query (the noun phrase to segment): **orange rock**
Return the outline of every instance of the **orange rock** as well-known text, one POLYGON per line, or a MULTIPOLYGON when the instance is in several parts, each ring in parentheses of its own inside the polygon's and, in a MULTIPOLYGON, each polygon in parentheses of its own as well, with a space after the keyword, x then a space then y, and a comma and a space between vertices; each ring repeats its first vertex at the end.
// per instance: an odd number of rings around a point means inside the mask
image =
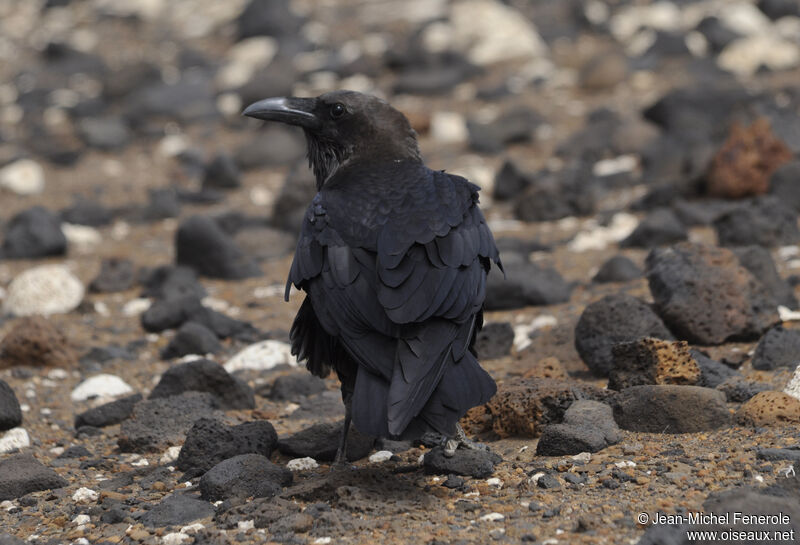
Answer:
POLYGON ((742 405, 736 413, 736 420, 740 425, 756 427, 777 425, 794 424, 800 423, 800 400, 782 392, 774 391, 765 391, 759 393, 742 405))
POLYGON ((690 353, 688 344, 684 341, 668 341, 652 338, 645 338, 636 341, 620 343, 612 348, 614 366, 609 374, 609 388, 619 390, 631 386, 647 384, 659 384, 696 385, 700 379, 701 375, 699 366, 690 353))
POLYGON ((540 435, 543 426, 561 421, 567 408, 579 397, 601 400, 605 399, 610 393, 590 385, 547 378, 543 379, 520 379, 500 385, 497 393, 487 404, 471 409, 461 422, 472 434, 492 430, 501 437, 536 437, 540 435))
POLYGON ((523 378, 544 378, 567 379, 568 375, 564 369, 560 361, 555 357, 548 357, 538 361, 524 373, 523 378))
POLYGON ((17 366, 50 367, 77 367, 78 359, 76 353, 66 337, 61 331, 45 318, 40 316, 32 316, 18 319, 10 332, 0 341, 0 369, 17 366))
POLYGON ((764 194, 768 191, 770 176, 781 166, 792 159, 792 152, 772 131, 768 120, 760 118, 747 128, 737 123, 732 125, 728 138, 713 158, 706 178, 708 195, 726 198, 738 198, 764 194))

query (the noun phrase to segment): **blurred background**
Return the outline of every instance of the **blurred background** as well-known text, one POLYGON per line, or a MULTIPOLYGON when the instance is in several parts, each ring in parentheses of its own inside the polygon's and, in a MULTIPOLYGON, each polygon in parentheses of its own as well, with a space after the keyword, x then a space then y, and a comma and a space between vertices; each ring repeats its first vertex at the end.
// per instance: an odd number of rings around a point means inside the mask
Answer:
MULTIPOLYGON (((199 270, 209 277, 240 278, 262 275, 263 294, 278 295, 302 215, 315 190, 305 162, 305 143, 298 129, 241 118, 240 111, 251 102, 270 96, 312 95, 343 87, 383 96, 411 118, 428 165, 461 174, 483 187, 482 200, 492 225, 505 251, 555 250, 539 256, 572 281, 583 282, 596 265, 582 261, 582 251, 601 251, 612 243, 643 249, 688 238, 714 241, 741 235, 715 232, 714 219, 742 204, 771 229, 755 242, 769 247, 796 242, 770 221, 796 221, 800 114, 800 3, 792 0, 614 1, 584 0, 369 0, 44 0, 30 1, 0 0, 0 224, 4 236, 0 258, 0 287, 38 258, 68 256, 71 270, 87 285, 106 259, 126 258, 125 269, 170 264, 181 251, 174 235, 181 224, 202 239, 218 235, 237 247, 234 269, 199 270), (181 221, 198 214, 213 220, 214 226, 181 221), (769 212, 777 201, 782 213, 769 212)), ((180 262, 193 265, 208 251, 187 244, 180 262)), ((283 329, 292 309, 266 311, 283 329)), ((236 299, 235 285, 219 288, 236 299)), ((240 292, 241 302, 252 298, 252 291, 240 292)))

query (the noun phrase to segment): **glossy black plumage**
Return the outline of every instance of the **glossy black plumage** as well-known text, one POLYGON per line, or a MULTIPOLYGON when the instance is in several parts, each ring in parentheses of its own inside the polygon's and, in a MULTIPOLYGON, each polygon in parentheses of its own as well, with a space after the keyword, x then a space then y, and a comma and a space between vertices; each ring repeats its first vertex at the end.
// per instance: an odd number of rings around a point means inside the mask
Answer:
MULTIPOLYGON (((287 282, 286 299, 292 284, 308 293, 290 333, 293 351, 314 375, 325 376, 333 369, 339 374, 346 403, 351 400, 353 423, 361 432, 382 437, 415 437, 430 429, 452 437, 459 418, 471 407, 486 402, 495 392, 495 383, 478 363, 472 350, 476 332, 480 329, 487 274, 492 262, 500 264, 497 248, 478 205, 478 187, 461 177, 427 168, 420 159, 413 133, 404 117, 383 101, 359 93, 337 92, 290 105, 314 112, 320 124, 306 127, 311 165, 317 175, 319 192, 309 206, 287 282), (347 108, 344 121, 324 117, 333 103, 347 108)), ((288 106, 281 111, 280 121, 285 121, 288 106)), ((300 126, 313 124, 306 116, 300 126)), ((277 120, 268 113, 258 117, 277 120)))

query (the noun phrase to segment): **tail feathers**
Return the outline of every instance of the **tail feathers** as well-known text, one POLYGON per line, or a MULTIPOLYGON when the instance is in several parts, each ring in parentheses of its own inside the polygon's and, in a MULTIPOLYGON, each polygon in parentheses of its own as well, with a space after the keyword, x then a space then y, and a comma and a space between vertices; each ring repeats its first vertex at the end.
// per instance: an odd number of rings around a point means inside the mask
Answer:
POLYGON ((363 433, 376 436, 400 439, 411 439, 419 437, 428 431, 436 431, 447 436, 454 436, 456 423, 471 407, 488 402, 497 390, 493 380, 480 366, 472 354, 467 352, 459 362, 448 361, 441 379, 421 411, 410 420, 404 429, 390 433, 389 429, 387 401, 391 383, 384 378, 368 371, 362 367, 358 369, 352 408, 354 425, 363 433))
POLYGON ((336 337, 331 336, 325 331, 316 315, 308 297, 306 297, 294 321, 290 331, 291 352, 300 362, 305 361, 307 369, 314 375, 324 378, 330 374, 331 368, 339 368, 336 363, 344 360, 349 357, 344 348, 336 337))

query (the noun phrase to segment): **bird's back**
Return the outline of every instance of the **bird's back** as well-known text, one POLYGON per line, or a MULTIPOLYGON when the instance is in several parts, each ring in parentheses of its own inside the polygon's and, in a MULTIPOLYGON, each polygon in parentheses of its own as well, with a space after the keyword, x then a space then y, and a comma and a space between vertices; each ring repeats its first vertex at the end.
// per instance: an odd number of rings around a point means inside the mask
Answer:
POLYGON ((288 281, 309 293, 291 330, 293 349, 314 373, 324 375, 332 367, 341 377, 345 396, 352 395, 354 425, 364 433, 393 437, 418 435, 429 429, 451 434, 459 417, 471 407, 486 402, 496 389, 491 378, 481 369, 470 349, 480 325, 486 277, 491 261, 500 262, 493 238, 477 205, 477 187, 460 177, 428 169, 419 160, 345 165, 323 187, 308 210, 288 281))

